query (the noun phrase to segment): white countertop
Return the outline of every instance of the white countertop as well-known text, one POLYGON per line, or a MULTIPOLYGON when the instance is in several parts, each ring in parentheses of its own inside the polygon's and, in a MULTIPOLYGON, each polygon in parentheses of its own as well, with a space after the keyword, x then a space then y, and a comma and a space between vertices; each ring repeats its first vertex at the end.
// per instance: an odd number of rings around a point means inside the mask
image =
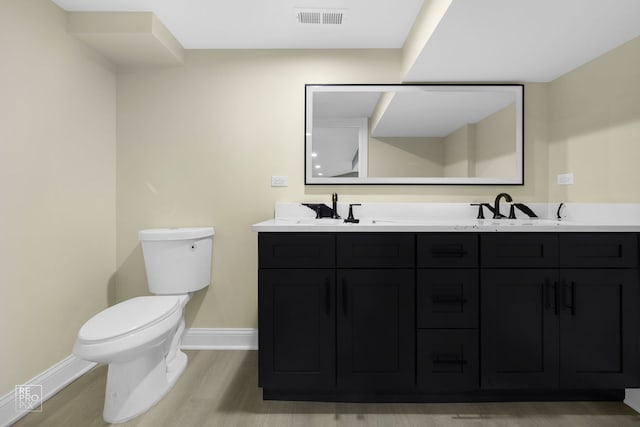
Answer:
MULTIPOLYGON (((562 211, 565 216, 562 220, 547 219, 551 210, 555 214, 558 204, 528 204, 541 218, 496 219, 475 220, 476 209, 466 204, 423 203, 407 204, 368 204, 354 208, 355 217, 360 219, 360 224, 344 223, 343 219, 315 219, 314 214, 310 209, 295 203, 280 203, 276 205, 275 218, 251 225, 254 232, 640 232, 640 205, 632 204, 601 205, 571 204, 564 207, 562 211)), ((343 218, 347 218, 346 205, 338 205, 338 212, 343 218)))
POLYGON ((331 221, 315 220, 271 219, 252 225, 252 230, 256 232, 640 232, 640 225, 626 224, 601 224, 566 221, 544 220, 481 220, 465 222, 449 221, 409 221, 379 220, 364 220, 357 224, 344 223, 343 220, 331 221))

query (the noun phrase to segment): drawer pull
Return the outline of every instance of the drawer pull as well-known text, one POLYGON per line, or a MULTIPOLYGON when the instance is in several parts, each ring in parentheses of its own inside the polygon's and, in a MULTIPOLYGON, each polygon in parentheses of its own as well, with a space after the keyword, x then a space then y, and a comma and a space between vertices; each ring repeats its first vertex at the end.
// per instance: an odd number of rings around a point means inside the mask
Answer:
POLYGON ((467 361, 463 359, 460 355, 437 354, 432 357, 432 364, 457 364, 462 365, 467 364, 467 361))
POLYGON ((433 304, 440 305, 457 305, 466 303, 468 300, 463 298, 460 296, 442 296, 434 295, 431 299, 433 304))
POLYGON ((463 250, 439 250, 435 249, 431 251, 434 257, 447 258, 461 258, 468 254, 468 252, 463 250))

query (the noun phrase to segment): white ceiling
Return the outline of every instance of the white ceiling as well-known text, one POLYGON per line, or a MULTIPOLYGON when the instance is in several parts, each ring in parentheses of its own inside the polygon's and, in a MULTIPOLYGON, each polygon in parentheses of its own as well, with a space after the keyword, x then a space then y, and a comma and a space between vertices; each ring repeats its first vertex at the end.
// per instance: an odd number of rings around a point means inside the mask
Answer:
MULTIPOLYGON (((487 82, 549 81, 640 35, 640 0, 452 0, 450 6, 421 53, 403 81, 446 82, 464 81, 487 82)), ((389 48, 402 48, 424 0, 226 0, 52 0, 64 9, 72 11, 152 11, 186 49, 389 48), (345 14, 344 24, 338 25, 298 24, 295 11, 299 8, 341 9, 345 14)))
POLYGON ((633 38, 640 36, 640 0, 454 0, 412 68, 405 77, 404 81, 423 81, 544 82, 551 81, 633 38))
POLYGON ((185 49, 268 49, 291 48, 401 48, 424 0, 203 0, 51 0, 65 10, 78 11, 152 11, 172 33, 185 49), (345 18, 340 25, 299 24, 296 15, 296 9, 318 9, 342 9, 345 18))

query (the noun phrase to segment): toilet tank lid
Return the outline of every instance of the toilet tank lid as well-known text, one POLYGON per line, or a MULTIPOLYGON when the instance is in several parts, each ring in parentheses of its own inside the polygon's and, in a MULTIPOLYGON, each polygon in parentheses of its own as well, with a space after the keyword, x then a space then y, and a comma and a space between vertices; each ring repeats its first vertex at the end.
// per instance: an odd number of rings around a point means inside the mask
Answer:
POLYGON ((175 240, 187 240, 204 238, 209 237, 214 235, 214 227, 181 227, 179 228, 168 228, 148 229, 139 231, 138 236, 140 241, 152 241, 175 240))

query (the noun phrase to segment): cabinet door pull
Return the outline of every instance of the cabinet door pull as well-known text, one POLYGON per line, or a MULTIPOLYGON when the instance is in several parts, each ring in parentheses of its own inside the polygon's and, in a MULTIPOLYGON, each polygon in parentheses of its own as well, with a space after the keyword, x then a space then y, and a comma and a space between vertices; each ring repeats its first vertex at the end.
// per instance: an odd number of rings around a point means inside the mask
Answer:
POLYGON ((576 316, 576 309, 575 305, 576 301, 576 284, 572 280, 568 286, 565 282, 563 285, 563 298, 564 302, 563 305, 565 309, 569 309, 572 316, 576 316), (567 288, 569 292, 569 296, 567 298, 567 288))
POLYGON ((328 277, 326 278, 325 279, 325 306, 326 314, 330 316, 330 305, 331 307, 330 300, 330 294, 331 296, 330 287, 330 282, 328 277))
POLYGON ((555 315, 558 315, 557 292, 557 282, 554 281, 552 285, 548 278, 545 282, 545 308, 548 310, 553 309, 555 315))
POLYGON ((343 315, 347 317, 347 309, 348 299, 347 301, 348 295, 348 291, 347 286, 346 279, 342 279, 342 303, 343 315))

